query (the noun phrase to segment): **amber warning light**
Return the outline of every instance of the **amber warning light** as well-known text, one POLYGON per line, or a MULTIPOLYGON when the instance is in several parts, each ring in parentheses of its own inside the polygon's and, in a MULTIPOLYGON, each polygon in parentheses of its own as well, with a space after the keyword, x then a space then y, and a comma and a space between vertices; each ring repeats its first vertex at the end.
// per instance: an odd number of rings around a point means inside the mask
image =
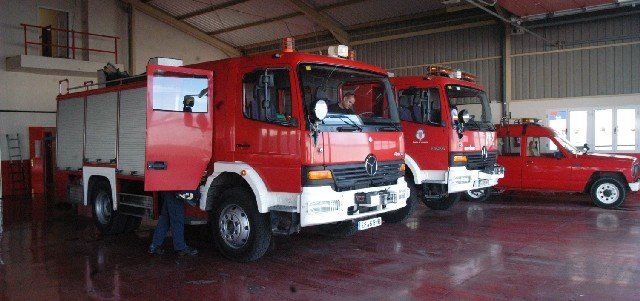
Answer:
POLYGON ((286 37, 288 38, 284 38, 282 42, 282 51, 285 52, 294 52, 295 50, 295 42, 294 38, 290 37, 286 37))
POLYGON ((427 75, 442 76, 446 77, 459 79, 471 82, 475 82, 477 78, 475 75, 469 73, 443 66, 431 65, 426 68, 427 75))

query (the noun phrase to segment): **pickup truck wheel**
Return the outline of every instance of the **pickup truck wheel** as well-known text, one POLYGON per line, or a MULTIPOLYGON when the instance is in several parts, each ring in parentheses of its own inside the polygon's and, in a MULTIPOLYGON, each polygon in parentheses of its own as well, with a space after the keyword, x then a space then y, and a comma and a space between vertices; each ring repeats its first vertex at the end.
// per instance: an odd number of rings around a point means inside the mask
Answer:
POLYGON ((488 187, 487 188, 483 188, 479 189, 471 190, 464 192, 464 196, 465 200, 472 202, 482 202, 486 201, 489 197, 491 193, 491 189, 492 188, 488 187))
POLYGON ((613 177, 602 177, 594 182, 591 188, 591 196, 595 204, 600 207, 605 209, 609 209, 616 208, 622 204, 626 196, 626 191, 622 183, 617 179, 613 177))
POLYGON ((221 196, 220 201, 211 214, 211 218, 212 234, 220 252, 226 257, 232 260, 240 262, 249 262, 257 260, 263 256, 268 250, 271 240, 271 234, 270 225, 266 214, 261 214, 256 207, 254 195, 242 188, 236 187, 225 191, 221 196))
POLYGON ((355 235, 358 230, 356 221, 344 221, 342 222, 335 223, 329 224, 319 225, 318 230, 321 235, 334 238, 343 238, 355 235))
POLYGON ((406 206, 400 209, 382 214, 382 218, 384 222, 393 223, 400 223, 405 221, 412 215, 416 208, 418 203, 418 196, 420 193, 420 189, 415 185, 411 182, 407 182, 410 190, 410 195, 406 202, 406 206))
POLYGON ((423 199, 424 204, 431 209, 436 210, 447 210, 460 200, 461 196, 461 193, 452 193, 447 196, 442 198, 436 199, 429 199, 427 198, 423 199))
POLYGON ((97 228, 103 235, 113 235, 122 233, 125 229, 127 221, 127 216, 120 215, 118 212, 113 210, 113 202, 111 192, 111 188, 108 182, 104 181, 101 181, 96 183, 91 191, 90 201, 92 201, 93 209, 93 218, 97 228))

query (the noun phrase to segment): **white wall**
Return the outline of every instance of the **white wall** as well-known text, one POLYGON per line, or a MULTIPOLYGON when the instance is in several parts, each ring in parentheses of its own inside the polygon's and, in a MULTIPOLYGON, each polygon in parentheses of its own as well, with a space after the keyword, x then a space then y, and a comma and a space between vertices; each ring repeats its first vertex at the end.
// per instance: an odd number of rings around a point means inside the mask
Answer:
POLYGON ((206 43, 200 41, 139 11, 135 11, 134 16, 133 40, 134 73, 139 74, 145 72, 148 59, 152 57, 168 57, 182 59, 185 64, 190 64, 207 61, 219 60, 227 57, 223 52, 206 43))

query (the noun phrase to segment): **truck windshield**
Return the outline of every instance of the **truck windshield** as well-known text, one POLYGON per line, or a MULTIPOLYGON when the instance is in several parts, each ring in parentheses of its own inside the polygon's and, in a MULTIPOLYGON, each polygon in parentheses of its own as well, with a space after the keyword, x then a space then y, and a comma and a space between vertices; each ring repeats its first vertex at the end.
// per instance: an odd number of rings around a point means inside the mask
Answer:
POLYGON ((400 131, 399 122, 396 103, 391 85, 387 77, 379 74, 337 66, 314 64, 301 64, 298 69, 302 94, 304 101, 305 114, 309 123, 311 119, 310 115, 317 100, 324 100, 328 105, 328 116, 319 124, 319 130, 324 131, 400 131))
POLYGON ((555 137, 558 142, 568 151, 573 154, 579 154, 582 152, 581 151, 571 144, 571 142, 565 138, 565 136, 555 131, 554 130, 555 137))
POLYGON ((471 120, 465 125, 465 128, 471 130, 496 130, 491 121, 492 119, 491 110, 488 97, 484 91, 463 86, 457 85, 447 85, 445 88, 451 111, 454 122, 457 122, 457 113, 464 109, 468 111, 471 116, 471 120))

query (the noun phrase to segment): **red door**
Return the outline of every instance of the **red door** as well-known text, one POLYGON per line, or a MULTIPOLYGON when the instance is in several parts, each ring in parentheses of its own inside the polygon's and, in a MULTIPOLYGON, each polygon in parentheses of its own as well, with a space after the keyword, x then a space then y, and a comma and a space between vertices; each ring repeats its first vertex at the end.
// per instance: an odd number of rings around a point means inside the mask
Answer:
POLYGON ((212 156, 213 119, 211 100, 213 92, 212 75, 211 71, 178 67, 150 65, 147 69, 148 78, 147 107, 146 160, 145 183, 145 191, 156 191, 195 190, 212 156))
POLYGON ((555 141, 548 137, 543 137, 530 136, 523 138, 523 146, 524 158, 522 173, 522 184, 524 189, 549 190, 567 190, 571 183, 572 169, 571 158, 564 155, 560 158, 556 158, 554 154, 557 152, 562 152, 555 141))

